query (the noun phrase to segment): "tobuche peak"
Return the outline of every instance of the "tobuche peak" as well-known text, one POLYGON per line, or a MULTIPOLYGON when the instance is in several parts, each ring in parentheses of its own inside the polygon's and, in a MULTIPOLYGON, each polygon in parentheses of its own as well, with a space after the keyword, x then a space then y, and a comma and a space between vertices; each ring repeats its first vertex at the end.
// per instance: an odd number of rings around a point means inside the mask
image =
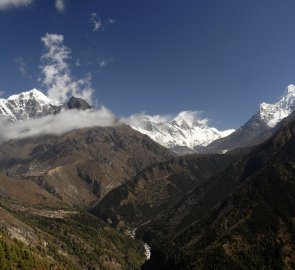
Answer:
POLYGON ((45 112, 50 110, 52 101, 47 97, 40 91, 36 89, 32 89, 32 90, 11 96, 7 99, 0 99, 0 115, 5 119, 13 122, 32 118, 36 117, 40 115, 44 115, 45 112))

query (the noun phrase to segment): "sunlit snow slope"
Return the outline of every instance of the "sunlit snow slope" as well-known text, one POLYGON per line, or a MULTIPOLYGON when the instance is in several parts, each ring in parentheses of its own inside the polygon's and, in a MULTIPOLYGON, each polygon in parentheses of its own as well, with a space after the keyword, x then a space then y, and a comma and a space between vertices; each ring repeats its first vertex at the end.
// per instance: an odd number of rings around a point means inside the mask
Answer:
POLYGON ((230 130, 220 131, 215 128, 208 126, 208 119, 200 119, 197 112, 189 111, 182 111, 174 118, 146 115, 144 114, 134 115, 129 118, 129 123, 131 127, 147 135, 157 142, 169 148, 172 148, 178 146, 185 146, 192 149, 197 146, 206 146, 213 141, 231 134, 234 130, 230 130))

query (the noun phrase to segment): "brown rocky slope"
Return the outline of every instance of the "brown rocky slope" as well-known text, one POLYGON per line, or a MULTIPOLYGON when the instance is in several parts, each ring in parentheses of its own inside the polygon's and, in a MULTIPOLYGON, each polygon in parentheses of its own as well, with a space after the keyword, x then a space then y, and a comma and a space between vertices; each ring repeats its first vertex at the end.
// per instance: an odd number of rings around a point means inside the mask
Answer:
POLYGON ((0 169, 8 176, 15 178, 32 180, 52 194, 66 203, 88 209, 95 204, 111 190, 127 181, 149 165, 166 160, 173 157, 173 153, 150 139, 149 137, 138 132, 125 125, 121 125, 114 127, 99 127, 75 130, 60 136, 41 136, 18 140, 11 140, 0 146, 0 169))

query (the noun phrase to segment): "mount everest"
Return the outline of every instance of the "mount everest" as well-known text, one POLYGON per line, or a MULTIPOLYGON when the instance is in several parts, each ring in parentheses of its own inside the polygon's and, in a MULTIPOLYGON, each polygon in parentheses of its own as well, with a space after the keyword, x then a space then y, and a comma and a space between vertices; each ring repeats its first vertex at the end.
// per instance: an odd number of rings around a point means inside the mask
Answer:
POLYGON ((179 146, 187 147, 192 149, 197 146, 206 146, 210 143, 215 140, 229 135, 234 131, 233 129, 222 131, 220 131, 215 128, 208 126, 208 119, 202 119, 198 116, 198 112, 188 111, 181 112, 175 117, 171 119, 168 117, 153 116, 141 114, 131 116, 127 121, 134 129, 149 136, 154 140, 168 148, 173 148, 179 146))

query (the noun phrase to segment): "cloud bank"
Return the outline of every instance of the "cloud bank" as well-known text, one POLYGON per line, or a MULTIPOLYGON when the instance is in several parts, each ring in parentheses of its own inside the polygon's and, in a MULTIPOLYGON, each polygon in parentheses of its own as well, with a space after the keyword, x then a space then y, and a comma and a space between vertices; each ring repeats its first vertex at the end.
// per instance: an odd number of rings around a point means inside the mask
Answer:
POLYGON ((15 8, 23 6, 27 6, 31 4, 34 1, 32 0, 0 0, 0 10, 10 9, 11 8, 15 8))
POLYGON ((63 44, 64 40, 63 35, 53 34, 46 33, 41 39, 45 47, 45 53, 41 57, 41 63, 40 67, 42 75, 40 80, 47 89, 48 96, 56 103, 63 103, 71 96, 79 97, 91 103, 91 98, 94 91, 91 87, 91 76, 89 75, 85 78, 80 79, 76 81, 72 76, 70 66, 68 60, 72 57, 70 56, 71 52, 70 49, 63 44))
POLYGON ((61 113, 54 115, 48 115, 41 118, 31 119, 21 122, 9 123, 5 120, 0 121, 0 141, 6 141, 10 139, 20 139, 35 136, 48 134, 51 135, 60 135, 72 130, 97 126, 105 127, 108 126, 114 126, 116 121, 113 113, 105 107, 102 107, 98 110, 88 110, 84 111, 72 110, 62 111, 61 113))

